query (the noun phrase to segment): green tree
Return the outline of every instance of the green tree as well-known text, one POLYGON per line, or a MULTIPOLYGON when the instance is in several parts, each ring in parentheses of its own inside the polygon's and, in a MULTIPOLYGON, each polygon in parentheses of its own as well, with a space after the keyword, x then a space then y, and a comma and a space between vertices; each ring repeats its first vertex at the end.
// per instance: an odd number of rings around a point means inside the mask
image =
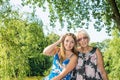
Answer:
POLYGON ((118 29, 115 29, 113 32, 112 37, 113 35, 113 39, 109 42, 111 43, 109 44, 107 49, 104 53, 104 58, 106 69, 109 75, 110 80, 120 80, 120 63, 119 65, 120 61, 120 31, 119 33, 118 29))
POLYGON ((60 36, 56 34, 53 32, 49 34, 45 37, 47 38, 49 43, 47 44, 50 44, 56 41, 60 38, 60 36))
POLYGON ((40 43, 41 45, 44 40, 44 35, 42 29, 42 27, 38 25, 39 24, 32 22, 34 23, 29 23, 25 21, 18 19, 5 19, 3 23, 1 20, 0 25, 0 79, 3 80, 11 80, 12 77, 20 79, 24 78, 28 73, 29 75, 30 67, 28 61, 29 58, 35 54, 39 54, 41 53, 43 48, 42 49, 39 45, 40 43))
MULTIPOLYGON (((40 76, 38 75, 43 76, 48 75, 50 71, 52 63, 53 57, 44 55, 42 54, 39 55, 39 54, 35 55, 33 57, 29 58, 30 65, 31 69, 30 76, 40 76)), ((42 50, 47 46, 51 44, 60 38, 59 37, 58 35, 54 33, 51 33, 47 35, 44 37, 44 39, 43 43, 38 46, 41 48, 42 48, 42 50)))

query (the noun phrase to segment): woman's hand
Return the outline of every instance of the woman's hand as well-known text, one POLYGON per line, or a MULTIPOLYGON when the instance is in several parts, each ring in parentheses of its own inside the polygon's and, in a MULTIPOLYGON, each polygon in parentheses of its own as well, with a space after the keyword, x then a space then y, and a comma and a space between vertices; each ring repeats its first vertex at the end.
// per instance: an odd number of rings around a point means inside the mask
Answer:
POLYGON ((61 43, 63 41, 63 37, 65 36, 61 35, 58 41, 61 43))
POLYGON ((52 80, 62 80, 60 78, 56 76, 57 77, 52 78, 52 80))
POLYGON ((58 49, 56 50, 57 45, 59 45, 63 40, 63 36, 60 36, 59 40, 48 46, 43 50, 43 54, 50 56, 53 56, 56 52, 58 49))

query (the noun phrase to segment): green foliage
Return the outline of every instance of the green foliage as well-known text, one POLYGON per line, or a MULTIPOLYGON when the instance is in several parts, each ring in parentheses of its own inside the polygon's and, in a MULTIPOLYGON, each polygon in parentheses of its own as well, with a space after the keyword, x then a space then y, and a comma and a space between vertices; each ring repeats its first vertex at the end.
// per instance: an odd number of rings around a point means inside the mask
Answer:
POLYGON ((105 63, 106 69, 109 75, 110 80, 120 80, 120 63, 119 65, 120 61, 120 33, 116 28, 113 32, 113 39, 111 40, 109 46, 108 44, 108 49, 105 51, 104 56, 105 63))
POLYGON ((44 8, 43 6, 47 5, 45 4, 46 5, 42 4, 47 2, 48 4, 50 16, 50 25, 54 27, 55 27, 55 24, 53 24, 59 20, 60 24, 61 22, 61 27, 64 27, 64 23, 67 23, 67 26, 68 30, 72 29, 76 29, 76 27, 85 27, 87 29, 89 25, 89 22, 94 22, 94 28, 98 30, 96 31, 100 31, 103 27, 107 26, 106 29, 107 31, 105 32, 109 33, 114 26, 114 25, 118 24, 118 26, 116 26, 120 31, 120 26, 119 22, 120 18, 118 18, 119 14, 120 10, 120 2, 119 0, 115 0, 115 3, 114 0, 109 0, 111 1, 107 0, 35 0, 31 1, 29 0, 25 0, 27 1, 23 1, 23 4, 27 5, 29 4, 33 4, 31 5, 36 6, 36 4, 38 4, 37 6, 43 7, 44 8), (116 6, 114 6, 112 5, 116 4, 116 6), (94 20, 94 21, 91 20, 95 19, 94 20), (112 21, 114 20, 115 22, 112 21))
MULTIPOLYGON (((46 36, 46 40, 47 38, 49 43, 50 44, 58 40, 60 36, 52 32, 53 33, 51 33, 46 36)), ((48 45, 47 44, 47 46, 48 46, 48 45)))
POLYGON ((11 9, 13 9, 9 2, 11 0, 2 0, 0 6, 0 19, 3 20, 7 18, 7 19, 10 18, 18 18, 19 17, 17 11, 13 10, 11 9))
POLYGON ((24 21, 16 19, 5 19, 5 20, 3 23, 1 20, 0 25, 0 76, 1 80, 10 80, 13 76, 14 78, 16 77, 20 80, 29 73, 30 70, 28 69, 30 68, 28 62, 28 58, 35 54, 40 53, 42 52, 42 48, 39 47, 39 45, 43 40, 44 36, 43 35, 42 27, 40 26, 36 23, 28 23, 24 21))
POLYGON ((107 39, 101 42, 98 42, 90 43, 91 46, 98 47, 101 51, 103 54, 104 50, 105 52, 108 47, 110 40, 111 39, 107 39))
POLYGON ((30 72, 29 76, 45 76, 44 72, 49 71, 47 70, 51 67, 52 61, 52 57, 43 55, 43 54, 38 55, 40 54, 36 55, 32 56, 34 57, 29 58, 30 72))
MULTIPOLYGON (((56 27, 55 23, 58 21, 61 23, 61 27, 64 27, 64 23, 66 25, 68 30, 72 29, 81 28, 83 27, 87 29, 90 27, 89 24, 89 22, 93 22, 94 24, 94 28, 98 31, 99 31, 104 27, 106 26, 107 33, 110 33, 113 27, 115 27, 119 29, 120 31, 120 1, 118 0, 109 0, 111 1, 105 0, 72 0, 39 0, 21 0, 21 6, 25 6, 30 4, 30 5, 33 9, 33 13, 31 14, 35 15, 36 7, 38 7, 38 6, 44 9, 44 11, 47 7, 49 8, 50 26, 56 27), (48 4, 46 8, 46 3, 48 4), (116 4, 116 6, 113 5, 116 4), (118 24, 117 25, 117 26, 114 25, 118 24)), ((2 0, 0 5, 2 5, 0 9, 1 13, 0 16, 4 17, 14 15, 11 13, 17 14, 17 12, 11 10, 15 7, 13 6, 11 6, 9 2, 11 0, 2 0), (6 11, 7 13, 4 12, 6 11)), ((13 16, 17 18, 19 16, 13 16)))

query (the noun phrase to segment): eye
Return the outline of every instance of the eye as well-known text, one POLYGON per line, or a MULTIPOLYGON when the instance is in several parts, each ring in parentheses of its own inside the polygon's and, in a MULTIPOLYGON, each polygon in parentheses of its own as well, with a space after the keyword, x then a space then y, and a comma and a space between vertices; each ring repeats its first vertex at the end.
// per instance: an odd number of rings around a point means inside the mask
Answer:
POLYGON ((69 40, 66 40, 66 42, 69 42, 69 40))
POLYGON ((82 38, 80 38, 76 40, 78 41, 78 42, 82 40, 82 38))
POLYGON ((83 36, 85 37, 79 38, 77 40, 78 42, 82 40, 85 40, 89 38, 87 36, 83 36))
POLYGON ((74 43, 74 41, 71 41, 71 43, 74 43))

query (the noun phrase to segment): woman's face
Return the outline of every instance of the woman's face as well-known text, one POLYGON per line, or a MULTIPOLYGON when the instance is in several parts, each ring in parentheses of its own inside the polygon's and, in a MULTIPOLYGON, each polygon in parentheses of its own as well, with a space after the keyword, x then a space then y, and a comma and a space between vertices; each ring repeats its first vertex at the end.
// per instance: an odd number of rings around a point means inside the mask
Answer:
POLYGON ((65 50, 69 50, 68 51, 73 49, 74 45, 75 45, 75 41, 72 36, 66 36, 64 42, 64 44, 65 50))
POLYGON ((85 47, 88 46, 89 42, 88 36, 87 36, 83 34, 78 34, 78 38, 77 39, 78 43, 81 47, 85 47))

